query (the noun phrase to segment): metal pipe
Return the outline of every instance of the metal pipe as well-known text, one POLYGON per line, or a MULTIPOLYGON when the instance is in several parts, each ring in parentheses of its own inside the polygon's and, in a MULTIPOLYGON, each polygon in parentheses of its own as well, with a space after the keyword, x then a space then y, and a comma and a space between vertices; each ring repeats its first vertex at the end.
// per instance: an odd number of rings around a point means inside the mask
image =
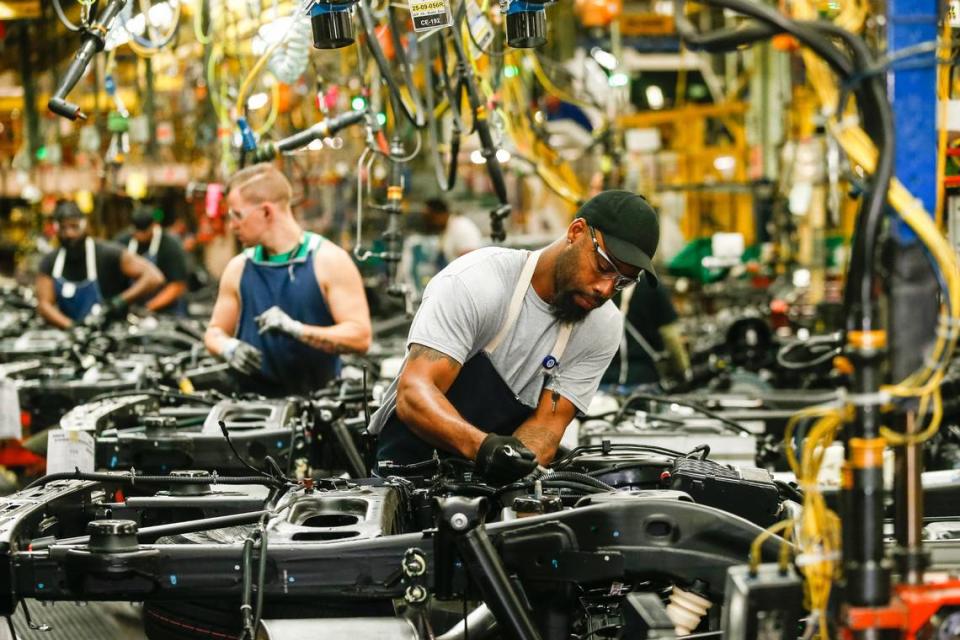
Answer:
POLYGON ((486 604, 482 604, 469 613, 465 619, 457 623, 446 632, 437 637, 436 640, 464 640, 468 637, 480 640, 497 629, 497 621, 492 612, 486 604))
MULTIPOLYGON (((923 469, 922 447, 912 443, 896 448, 895 500, 895 534, 897 542, 896 556, 902 581, 907 584, 918 585, 923 583, 924 571, 927 565, 927 558, 923 548, 922 534, 924 506, 921 476, 923 469)), ((919 431, 914 413, 910 412, 905 415, 904 433, 908 435, 919 431)))
POLYGON ((469 567, 471 577, 478 583, 483 599, 494 613, 506 636, 521 640, 540 640, 541 636, 529 616, 526 608, 514 590, 506 571, 483 526, 479 525, 464 534, 457 536, 457 546, 465 562, 469 567))
MULTIPOLYGON (((155 539, 165 535, 188 533, 211 530, 224 527, 256 523, 262 516, 272 513, 266 509, 258 511, 185 521, 176 523, 147 527, 137 530, 137 539, 148 538, 155 539)), ((90 536, 79 536, 73 538, 41 540, 32 543, 31 550, 35 551, 44 549, 53 545, 72 545, 85 544, 89 542, 90 536)))

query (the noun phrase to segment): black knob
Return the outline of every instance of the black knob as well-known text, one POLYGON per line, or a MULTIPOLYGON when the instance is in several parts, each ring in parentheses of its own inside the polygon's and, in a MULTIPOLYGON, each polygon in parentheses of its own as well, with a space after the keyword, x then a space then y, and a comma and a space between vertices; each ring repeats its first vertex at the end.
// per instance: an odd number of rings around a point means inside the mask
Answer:
POLYGON ((169 475, 173 478, 185 478, 198 480, 196 483, 182 483, 178 482, 171 485, 169 494, 173 496, 192 496, 205 495, 211 493, 210 488, 211 476, 210 472, 203 470, 174 470, 169 475))
POLYGON ((137 532, 138 528, 136 521, 128 520, 111 519, 90 521, 87 526, 87 531, 90 536, 88 547, 91 552, 102 553, 113 553, 134 551, 138 550, 137 532))

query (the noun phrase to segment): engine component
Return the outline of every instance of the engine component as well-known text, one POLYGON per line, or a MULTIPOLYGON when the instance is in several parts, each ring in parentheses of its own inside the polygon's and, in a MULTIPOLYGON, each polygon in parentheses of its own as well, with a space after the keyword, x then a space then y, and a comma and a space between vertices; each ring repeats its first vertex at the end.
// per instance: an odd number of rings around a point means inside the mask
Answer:
POLYGON ((674 624, 677 635, 689 635, 696 629, 712 605, 710 600, 691 590, 686 590, 674 585, 671 592, 670 601, 666 609, 668 615, 674 624))
POLYGON ((728 573, 722 619, 723 639, 728 640, 795 640, 803 606, 803 581, 792 568, 782 569, 779 564, 760 564, 755 573, 746 565, 731 568, 728 573))
POLYGON ((310 414, 299 400, 284 399, 280 400, 223 400, 211 408, 206 404, 160 409, 158 415, 145 416, 142 412, 143 419, 101 431, 96 439, 96 464, 101 468, 114 469, 133 468, 162 473, 175 469, 198 469, 230 474, 244 473, 249 469, 244 463, 259 466, 269 454, 282 466, 292 466, 294 456, 304 448, 307 428, 312 424, 310 414), (242 461, 229 454, 220 427, 221 421, 225 424, 234 445, 242 457, 242 461))
POLYGON ((757 468, 731 468, 712 461, 687 458, 679 458, 670 471, 666 482, 670 488, 688 493, 694 500, 735 514, 762 526, 767 526, 775 521, 779 510, 779 491, 769 471, 757 468))
MULTIPOLYGON (((757 447, 757 436, 732 432, 718 420, 671 412, 654 414, 638 411, 632 416, 616 424, 603 420, 591 420, 581 425, 579 436, 580 445, 599 445, 605 440, 615 443, 624 443, 649 446, 681 453, 689 452, 703 445, 708 445, 711 459, 734 465, 752 466, 756 463, 757 447)), ((763 428, 763 422, 744 425, 760 432, 763 428)))
POLYGON ((622 609, 624 631, 623 638, 635 638, 639 640, 672 640, 676 638, 674 622, 668 614, 658 595, 651 593, 629 593, 625 599, 622 609))
POLYGON ((140 394, 131 394, 101 400, 80 405, 69 411, 61 418, 60 425, 64 430, 85 431, 95 434, 110 428, 116 428, 158 408, 158 401, 155 396, 140 394))

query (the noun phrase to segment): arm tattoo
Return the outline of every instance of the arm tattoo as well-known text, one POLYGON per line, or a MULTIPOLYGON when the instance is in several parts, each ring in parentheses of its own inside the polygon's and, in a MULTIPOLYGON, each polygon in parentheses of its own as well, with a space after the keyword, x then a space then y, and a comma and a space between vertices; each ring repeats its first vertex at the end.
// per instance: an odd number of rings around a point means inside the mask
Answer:
POLYGON ((408 360, 412 361, 418 358, 423 358, 430 362, 435 362, 445 360, 453 366, 460 367, 460 363, 451 357, 438 351, 422 345, 415 343, 412 344, 408 353, 408 360))

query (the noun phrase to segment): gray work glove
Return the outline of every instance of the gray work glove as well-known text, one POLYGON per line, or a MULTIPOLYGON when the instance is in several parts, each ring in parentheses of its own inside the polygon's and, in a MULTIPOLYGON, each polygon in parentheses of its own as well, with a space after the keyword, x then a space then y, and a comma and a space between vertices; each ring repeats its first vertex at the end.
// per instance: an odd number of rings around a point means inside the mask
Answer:
POLYGON ((303 333, 303 323, 293 319, 278 306, 273 306, 255 318, 259 329, 259 333, 262 334, 268 331, 278 331, 286 334, 296 339, 300 339, 303 333))
POLYGON ((262 361, 262 354, 260 350, 249 344, 232 337, 227 343, 221 354, 223 358, 232 368, 241 373, 248 375, 254 375, 260 372, 262 361))

